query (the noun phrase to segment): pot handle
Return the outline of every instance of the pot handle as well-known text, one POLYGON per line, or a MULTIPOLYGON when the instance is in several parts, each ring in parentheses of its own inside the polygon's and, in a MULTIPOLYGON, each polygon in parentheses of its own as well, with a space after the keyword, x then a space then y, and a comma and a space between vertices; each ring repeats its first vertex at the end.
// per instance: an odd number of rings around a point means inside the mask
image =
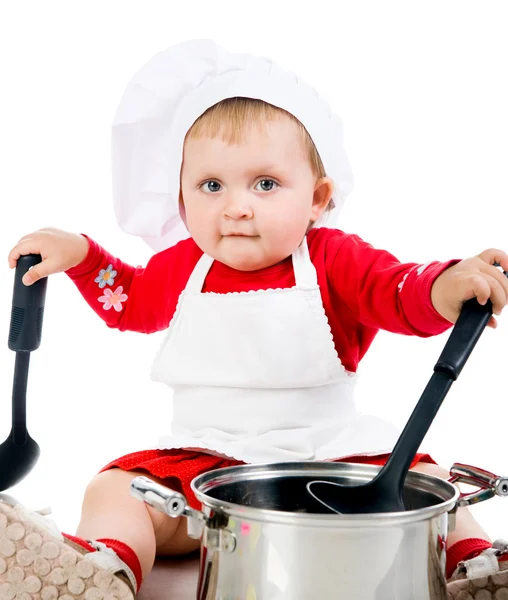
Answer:
POLYGON ((449 482, 453 484, 457 482, 475 486, 481 489, 471 493, 461 493, 457 505, 459 507, 469 506, 491 498, 496 495, 503 497, 508 497, 508 477, 495 475, 494 473, 473 466, 460 463, 455 463, 451 468, 449 482))
POLYGON ((131 481, 130 488, 131 495, 158 510, 171 517, 175 518, 183 516, 188 518, 188 536, 197 539, 200 538, 207 520, 203 513, 188 506, 187 501, 184 495, 143 476, 137 476, 131 481))

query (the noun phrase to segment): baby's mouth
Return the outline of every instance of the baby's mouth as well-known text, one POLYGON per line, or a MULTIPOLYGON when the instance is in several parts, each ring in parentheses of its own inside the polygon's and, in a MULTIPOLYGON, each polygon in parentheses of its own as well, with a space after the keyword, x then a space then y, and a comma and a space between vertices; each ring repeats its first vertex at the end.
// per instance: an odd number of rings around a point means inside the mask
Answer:
POLYGON ((248 234, 240 232, 229 232, 231 233, 223 234, 223 237, 258 237, 258 236, 250 234, 248 234))

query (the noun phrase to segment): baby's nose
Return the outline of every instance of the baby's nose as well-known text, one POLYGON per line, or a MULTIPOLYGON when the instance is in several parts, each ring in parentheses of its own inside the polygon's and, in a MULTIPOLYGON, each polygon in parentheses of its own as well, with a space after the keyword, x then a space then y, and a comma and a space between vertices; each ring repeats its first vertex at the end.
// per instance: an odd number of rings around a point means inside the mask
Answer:
POLYGON ((223 213, 224 217, 237 220, 244 218, 251 218, 253 213, 252 208, 246 198, 241 195, 236 195, 229 198, 225 204, 223 213))

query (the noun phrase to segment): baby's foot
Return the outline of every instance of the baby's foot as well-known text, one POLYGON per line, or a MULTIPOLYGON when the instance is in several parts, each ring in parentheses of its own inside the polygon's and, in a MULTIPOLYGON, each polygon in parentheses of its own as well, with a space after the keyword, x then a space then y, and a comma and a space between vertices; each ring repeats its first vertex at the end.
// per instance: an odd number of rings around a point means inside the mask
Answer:
POLYGON ((504 540, 496 540, 491 548, 485 550, 479 555, 469 560, 460 563, 449 581, 447 588, 449 600, 508 600, 508 542, 504 540))
POLYGON ((127 565, 111 550, 99 544, 97 550, 89 552, 77 544, 65 538, 52 521, 19 505, 15 506, 5 503, 2 498, 0 502, 0 600, 27 600, 35 597, 44 600, 94 600, 106 597, 110 600, 134 600, 135 579, 127 565))

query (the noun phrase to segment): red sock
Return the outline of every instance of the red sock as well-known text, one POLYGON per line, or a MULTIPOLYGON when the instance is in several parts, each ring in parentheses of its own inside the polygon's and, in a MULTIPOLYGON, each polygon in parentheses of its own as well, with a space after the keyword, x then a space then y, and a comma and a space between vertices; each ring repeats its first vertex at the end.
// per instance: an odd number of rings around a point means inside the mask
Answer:
POLYGON ((476 538, 466 538, 455 543, 447 550, 446 571, 446 578, 449 579, 457 567, 459 562, 473 558, 485 550, 492 547, 492 543, 482 539, 476 538))
MULTIPOLYGON (((127 545, 121 541, 105 538, 100 538, 95 541, 100 542, 115 551, 118 556, 132 571, 135 577, 137 586, 136 592, 139 592, 142 578, 141 566, 138 558, 132 549, 127 545)), ((89 552, 94 552, 97 550, 91 544, 81 538, 69 534, 63 533, 64 537, 79 545, 89 552)))
POLYGON ((136 580, 137 588, 136 593, 139 592, 140 584, 141 586, 142 576, 141 566, 137 556, 131 548, 126 544, 118 540, 104 538, 100 538, 95 541, 104 543, 108 547, 115 551, 121 560, 124 561, 134 574, 136 580))

